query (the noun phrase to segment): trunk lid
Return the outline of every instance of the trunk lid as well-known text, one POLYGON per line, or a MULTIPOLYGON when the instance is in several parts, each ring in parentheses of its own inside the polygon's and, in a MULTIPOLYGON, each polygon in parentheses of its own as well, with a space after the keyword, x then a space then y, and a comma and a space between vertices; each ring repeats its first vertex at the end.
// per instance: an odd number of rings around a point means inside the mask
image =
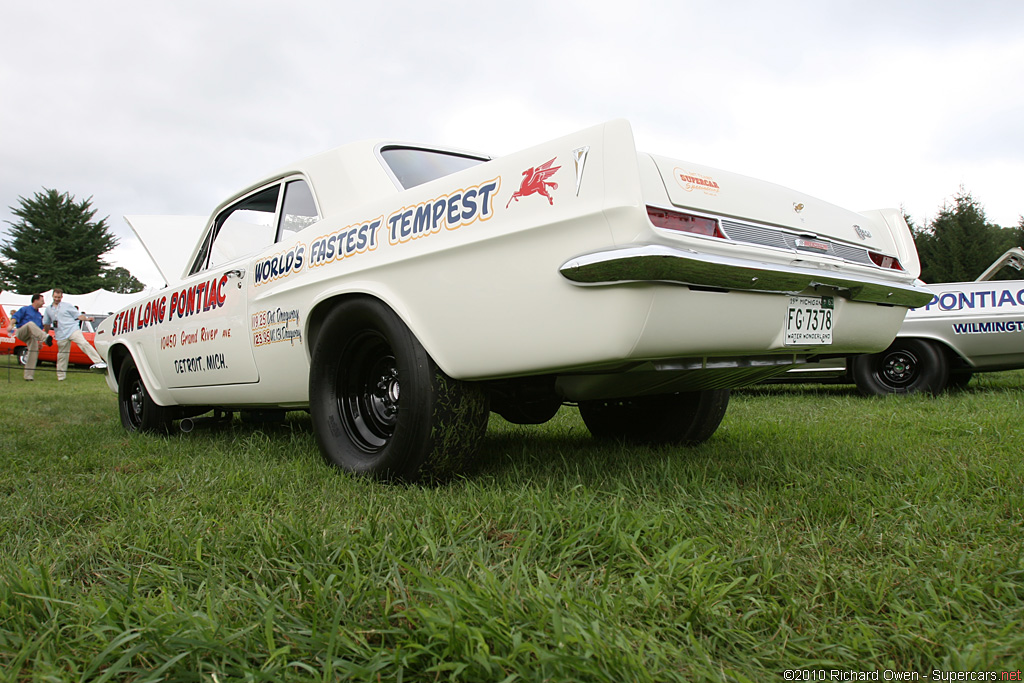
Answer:
POLYGON ((699 164, 651 155, 662 178, 669 199, 674 206, 709 213, 723 218, 722 227, 729 238, 738 241, 833 255, 849 259, 845 245, 893 256, 899 254, 894 238, 887 226, 874 219, 779 185, 699 164), (814 242, 814 236, 838 242, 826 251, 812 245, 806 249, 796 246, 796 238, 806 236, 805 242, 814 242), (745 221, 760 225, 782 227, 784 231, 758 230, 745 221))

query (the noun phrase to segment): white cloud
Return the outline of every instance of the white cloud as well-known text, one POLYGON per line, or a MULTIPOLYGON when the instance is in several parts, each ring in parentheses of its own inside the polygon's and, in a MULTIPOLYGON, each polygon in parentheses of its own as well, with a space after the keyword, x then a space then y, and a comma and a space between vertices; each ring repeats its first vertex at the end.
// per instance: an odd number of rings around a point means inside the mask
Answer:
POLYGON ((503 154, 612 118, 630 118, 640 148, 766 178, 856 209, 902 203, 921 222, 963 185, 983 203, 990 220, 1010 226, 1024 209, 1017 184, 1024 175, 1024 139, 1019 123, 1024 107, 1024 4, 935 1, 830 3, 804 1, 642 2, 525 2, 493 4, 385 2, 352 6, 320 0, 289 3, 192 0, 157 5, 119 0, 45 0, 6 6, 0 41, 0 220, 11 219, 5 208, 47 186, 93 199, 100 216, 108 215, 123 244, 111 260, 139 274, 149 267, 120 217, 127 213, 205 214, 230 193, 280 164, 355 139, 385 137, 430 142, 503 154))

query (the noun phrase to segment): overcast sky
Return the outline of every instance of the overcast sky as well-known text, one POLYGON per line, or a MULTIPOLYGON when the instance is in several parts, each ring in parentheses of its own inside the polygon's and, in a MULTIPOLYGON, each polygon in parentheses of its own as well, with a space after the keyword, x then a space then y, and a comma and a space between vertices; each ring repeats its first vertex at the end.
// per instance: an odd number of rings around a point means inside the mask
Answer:
POLYGON ((290 161, 354 140, 380 138, 441 144, 502 155, 617 117, 630 120, 639 148, 770 180, 855 210, 902 206, 921 225, 963 187, 982 203, 990 222, 1015 226, 1024 212, 1024 1, 923 1, 624 1, 392 2, 178 0, 161 4, 126 0, 0 0, 0 233, 13 218, 8 208, 46 187, 88 198, 122 241, 109 258, 152 286, 164 284, 122 219, 123 214, 203 214, 250 181, 290 161))

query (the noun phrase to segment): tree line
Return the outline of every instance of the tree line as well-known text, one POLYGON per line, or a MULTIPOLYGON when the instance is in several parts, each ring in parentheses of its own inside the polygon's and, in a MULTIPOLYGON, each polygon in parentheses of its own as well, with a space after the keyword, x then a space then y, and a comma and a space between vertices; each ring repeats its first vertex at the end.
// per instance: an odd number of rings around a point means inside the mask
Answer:
MULTIPOLYGON (((30 198, 19 197, 19 206, 9 208, 18 220, 11 222, 8 239, 0 247, 0 288, 26 294, 60 287, 73 294, 90 292, 101 288, 120 293, 140 292, 145 286, 124 267, 112 267, 102 258, 118 245, 118 240, 110 231, 106 218, 96 221, 91 197, 77 202, 69 193, 45 188, 30 198)), ((922 264, 921 279, 928 283, 971 281, 1001 254, 1013 246, 1024 246, 1024 215, 1016 227, 1003 227, 987 222, 983 206, 962 187, 951 203, 944 205, 930 222, 918 228, 906 214, 922 264)), ((1010 273, 996 277, 1020 277, 1010 273)))
MULTIPOLYGON (((972 281, 979 275, 998 257, 1011 247, 1024 247, 1024 215, 1016 227, 1003 227, 987 222, 983 206, 968 192, 962 188, 952 201, 942 207, 936 217, 920 229, 908 221, 914 234, 914 240, 920 257, 922 268, 921 279, 927 283, 972 281)), ((1018 279, 1024 276, 1004 270, 995 277, 1018 279)))

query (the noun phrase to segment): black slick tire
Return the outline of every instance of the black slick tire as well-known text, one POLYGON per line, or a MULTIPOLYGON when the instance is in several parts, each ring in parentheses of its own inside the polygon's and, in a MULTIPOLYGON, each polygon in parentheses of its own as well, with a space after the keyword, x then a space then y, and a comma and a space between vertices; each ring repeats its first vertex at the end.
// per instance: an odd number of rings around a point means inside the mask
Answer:
POLYGON ((697 445, 711 437, 721 423, 727 408, 730 394, 729 390, 705 390, 664 395, 580 402, 579 409, 584 422, 593 436, 600 439, 612 439, 641 444, 697 445))
POLYGON ((465 472, 474 460, 485 432, 489 413, 487 396, 482 386, 450 378, 441 371, 402 320, 389 307, 374 299, 363 297, 342 301, 325 317, 312 355, 309 391, 310 411, 318 444, 325 460, 347 471, 387 480, 418 481, 443 480, 465 472))
POLYGON ((173 420, 173 413, 171 409, 158 405, 152 400, 133 359, 129 356, 124 361, 118 375, 118 407, 122 425, 128 432, 166 433, 173 420))
POLYGON ((937 395, 946 390, 949 380, 949 367, 945 355, 940 347, 932 341, 918 339, 897 339, 885 350, 879 353, 857 356, 852 360, 853 378, 861 394, 872 395, 927 393, 937 395))

